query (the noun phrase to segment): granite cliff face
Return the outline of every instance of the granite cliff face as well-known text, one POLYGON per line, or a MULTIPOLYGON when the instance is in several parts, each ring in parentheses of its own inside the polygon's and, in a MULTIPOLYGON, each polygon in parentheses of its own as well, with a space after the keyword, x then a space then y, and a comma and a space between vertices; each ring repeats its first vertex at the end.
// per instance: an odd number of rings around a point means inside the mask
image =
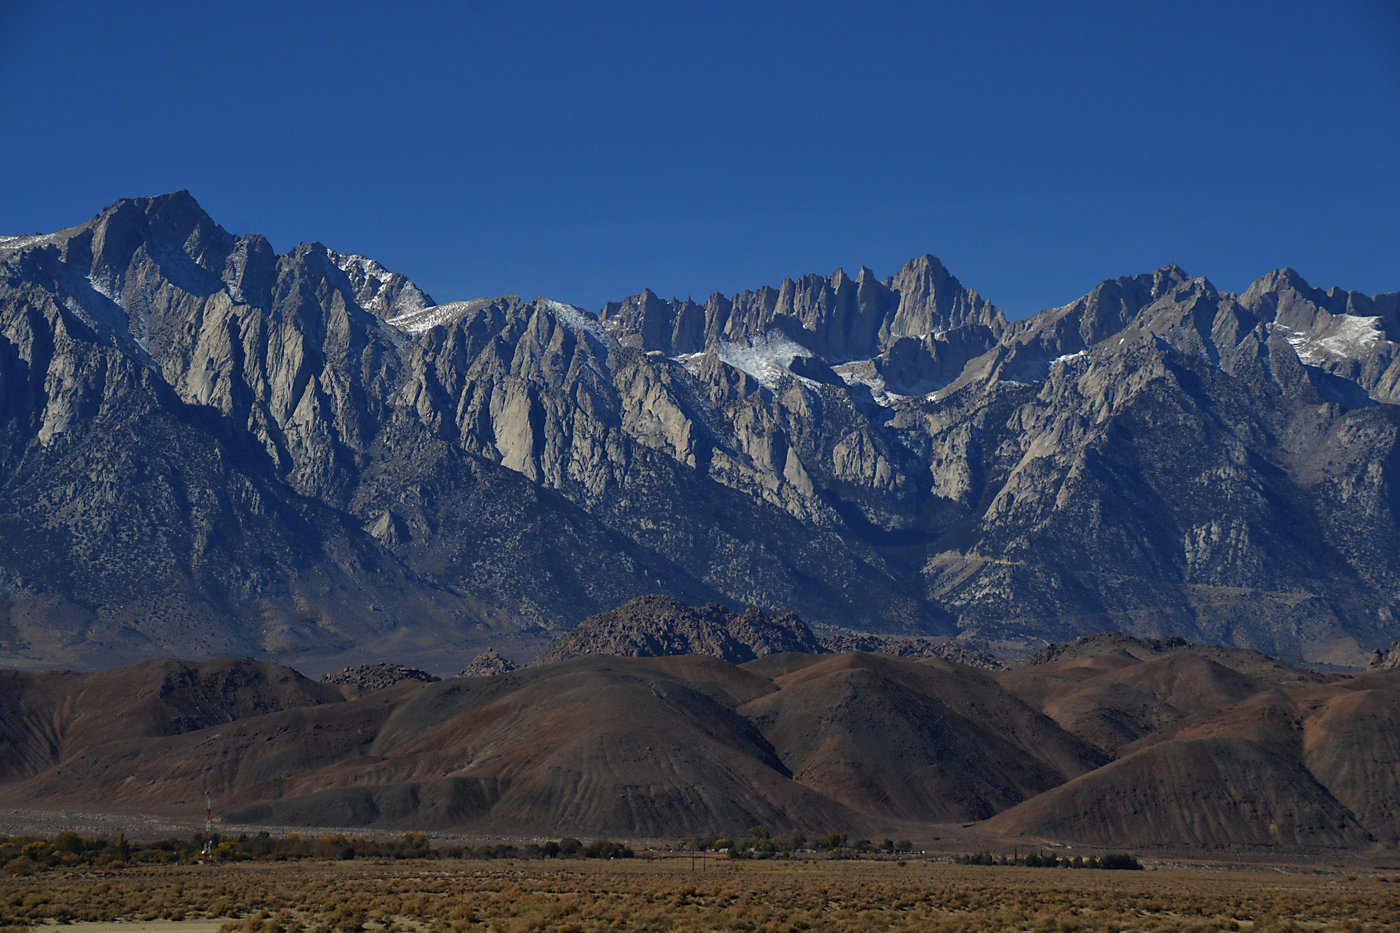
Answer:
POLYGON ((1400 296, 1320 291, 1285 269, 1232 296, 1175 267, 1103 283, 1074 303, 1013 323, 927 256, 888 277, 812 276, 696 305, 643 293, 592 314, 552 300, 507 297, 441 304, 372 260, 307 243, 280 255, 262 237, 229 235, 183 193, 117 202, 86 224, 46 236, 0 238, 0 648, 7 663, 101 664, 159 653, 249 653, 293 661, 313 672, 387 656, 446 675, 491 645, 524 658, 578 621, 644 593, 796 612, 813 624, 955 637, 973 646, 1025 650, 1107 628, 1153 637, 1177 636, 1353 665, 1396 636, 1400 367, 1400 296))

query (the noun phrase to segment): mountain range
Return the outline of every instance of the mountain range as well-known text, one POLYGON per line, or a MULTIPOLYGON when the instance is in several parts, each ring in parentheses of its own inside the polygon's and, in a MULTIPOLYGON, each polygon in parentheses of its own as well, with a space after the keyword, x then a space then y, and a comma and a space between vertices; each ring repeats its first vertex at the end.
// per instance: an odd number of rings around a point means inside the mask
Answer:
MULTIPOLYGON (((1400 671, 1324 675, 1253 652, 1112 634, 1079 639, 1014 670, 988 671, 942 660, 869 653, 772 653, 738 665, 703 655, 621 657, 590 654, 487 676, 435 680, 415 671, 374 668, 382 689, 337 674, 315 683, 292 670, 249 659, 157 660, 102 672, 0 671, 0 804, 20 814, 72 821, 100 806, 110 816, 142 814, 197 827, 204 817, 206 787, 225 825, 453 832, 484 838, 599 837, 666 840, 743 833, 755 825, 818 839, 831 832, 908 838, 932 846, 1028 847, 1049 842, 1229 857, 1250 852, 1285 859, 1391 854, 1400 837, 1400 671)), ((650 631, 681 633, 683 621, 650 631)))
POLYGON ((591 313, 554 300, 502 297, 440 303, 375 260, 307 243, 279 255, 263 236, 228 234, 186 192, 118 201, 87 222, 56 233, 0 239, 0 665, 102 667, 157 656, 253 655, 315 672, 384 658, 448 674, 493 645, 517 660, 532 656, 578 622, 644 594, 798 615, 819 631, 934 636, 977 649, 1024 654, 1100 630, 1231 646, 1317 663, 1356 666, 1398 635, 1400 505, 1400 296, 1316 289, 1285 268, 1232 295, 1174 266, 1103 282, 1073 303, 1013 322, 927 255, 882 280, 869 270, 809 276, 699 303, 642 293, 591 313))

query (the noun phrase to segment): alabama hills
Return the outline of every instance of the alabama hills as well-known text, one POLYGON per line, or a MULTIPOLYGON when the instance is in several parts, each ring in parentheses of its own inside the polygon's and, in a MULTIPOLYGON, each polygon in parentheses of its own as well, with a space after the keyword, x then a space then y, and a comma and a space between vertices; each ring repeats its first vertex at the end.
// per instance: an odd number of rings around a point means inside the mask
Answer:
MULTIPOLYGON (((690 836, 740 833, 757 824, 781 832, 895 834, 925 841, 948 835, 1026 846, 1051 842, 1169 852, 1329 857, 1385 853, 1400 841, 1400 672, 1318 673, 1250 651, 1110 634, 1062 643, 1020 667, 992 671, 933 657, 913 658, 873 652, 764 652, 740 665, 702 654, 627 657, 584 653, 497 674, 436 680, 405 668, 378 690, 312 681, 288 668, 248 659, 156 660, 101 672, 0 672, 0 805, 28 810, 139 813, 198 824, 207 787, 226 824, 453 832, 485 837, 580 835, 676 840, 690 836)), ((749 619, 750 644, 772 638, 786 623, 749 619)))
MULTIPOLYGON (((117 201, 77 227, 0 242, 0 665, 96 668, 158 656, 256 656, 315 674, 382 658, 451 675, 491 644, 515 662, 535 655, 581 620, 653 592, 700 604, 797 614, 825 636, 930 636, 969 650, 1021 654, 1101 631, 1261 651, 1290 660, 1355 667, 1397 637, 1400 511, 1400 295, 1317 289, 1288 268, 1267 273, 1237 295, 1172 265, 1103 281, 1072 303, 1014 322, 927 255, 882 279, 869 269, 808 276, 698 303, 641 292, 592 312, 541 297, 439 301, 372 259, 310 242, 278 254, 263 236, 224 231, 187 192, 117 201)), ((783 775, 807 773, 758 742, 760 719, 796 742, 804 727, 779 700, 833 660, 799 672, 740 672, 722 700, 667 672, 726 723, 746 704, 772 705, 730 751, 780 793, 824 793, 783 775)), ((1066 751, 977 796, 990 807, 1082 786, 1096 772, 1066 751)), ((1217 747, 1192 733, 1132 754, 1217 747)), ((933 696, 929 661, 901 688, 933 696)), ((371 718, 386 698, 327 707, 371 718)), ((545 675, 534 670, 510 674, 524 691, 545 675)), ((451 792, 491 799, 489 781, 451 792)), ((1259 707, 1259 722, 1292 716, 1259 707)))

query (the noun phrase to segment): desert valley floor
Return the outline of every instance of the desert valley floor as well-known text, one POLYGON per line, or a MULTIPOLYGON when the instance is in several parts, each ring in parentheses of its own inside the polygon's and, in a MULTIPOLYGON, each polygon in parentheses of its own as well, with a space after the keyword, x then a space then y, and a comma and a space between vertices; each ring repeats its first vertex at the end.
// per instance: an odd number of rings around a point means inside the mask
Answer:
POLYGON ((1157 866, 1148 871, 1118 872, 960 866, 916 860, 862 861, 797 860, 741 862, 718 858, 675 857, 613 861, 503 860, 489 862, 258 864, 176 867, 81 875, 62 872, 8 880, 0 890, 0 926, 13 929, 60 924, 70 933, 264 933, 295 931, 427 931, 628 930, 843 931, 853 930, 1016 931, 1376 931, 1400 928, 1400 873, 1312 870, 1239 872, 1157 866))

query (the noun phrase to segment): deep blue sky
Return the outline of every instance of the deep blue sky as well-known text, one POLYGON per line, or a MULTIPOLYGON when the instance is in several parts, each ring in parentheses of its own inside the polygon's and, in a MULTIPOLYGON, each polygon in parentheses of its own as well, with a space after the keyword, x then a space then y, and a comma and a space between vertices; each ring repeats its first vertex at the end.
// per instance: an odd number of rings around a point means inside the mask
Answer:
POLYGON ((1291 264, 1316 286, 1400 291, 1400 3, 1390 0, 1248 2, 800 3, 741 2, 201 3, 79 3, 0 0, 0 126, 5 127, 0 233, 47 231, 82 222, 115 198, 188 188, 227 230, 265 233, 279 251, 306 239, 371 256, 413 278, 439 301, 505 293, 543 294, 591 309, 649 287, 666 297, 731 292, 803 274, 869 265, 883 277, 925 251, 1015 317, 1071 300, 1105 278, 1176 263, 1233 291, 1271 269, 1291 264))

